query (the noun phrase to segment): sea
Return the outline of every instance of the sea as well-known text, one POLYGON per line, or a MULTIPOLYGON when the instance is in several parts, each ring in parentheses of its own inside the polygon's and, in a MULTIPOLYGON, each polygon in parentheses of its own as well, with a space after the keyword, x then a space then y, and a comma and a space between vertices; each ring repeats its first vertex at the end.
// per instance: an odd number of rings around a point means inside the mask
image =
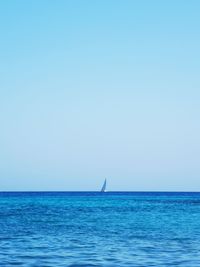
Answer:
POLYGON ((117 267, 200 267, 200 193, 174 192, 108 192, 104 193, 90 192, 0 192, 0 267, 20 266, 29 267, 90 267, 94 266, 117 267))

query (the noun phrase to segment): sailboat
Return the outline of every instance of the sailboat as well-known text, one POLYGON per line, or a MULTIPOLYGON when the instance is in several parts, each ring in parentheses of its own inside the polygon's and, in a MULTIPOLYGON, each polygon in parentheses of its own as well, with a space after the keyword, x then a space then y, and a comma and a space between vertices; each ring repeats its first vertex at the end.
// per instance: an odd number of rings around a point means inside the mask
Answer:
POLYGON ((101 192, 106 192, 106 182, 107 184, 106 178, 101 189, 101 192))

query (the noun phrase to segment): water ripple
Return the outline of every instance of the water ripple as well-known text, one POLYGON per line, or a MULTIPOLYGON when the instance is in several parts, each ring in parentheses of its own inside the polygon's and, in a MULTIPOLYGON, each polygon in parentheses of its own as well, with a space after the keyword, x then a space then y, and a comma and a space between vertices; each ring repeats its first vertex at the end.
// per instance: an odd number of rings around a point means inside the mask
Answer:
POLYGON ((13 266, 38 267, 76 267, 80 266, 127 267, 166 267, 170 266, 177 267, 195 267, 200 266, 200 194, 178 193, 167 194, 155 193, 110 193, 103 196, 97 193, 88 192, 84 193, 41 193, 0 193, 0 266, 7 267, 13 266))

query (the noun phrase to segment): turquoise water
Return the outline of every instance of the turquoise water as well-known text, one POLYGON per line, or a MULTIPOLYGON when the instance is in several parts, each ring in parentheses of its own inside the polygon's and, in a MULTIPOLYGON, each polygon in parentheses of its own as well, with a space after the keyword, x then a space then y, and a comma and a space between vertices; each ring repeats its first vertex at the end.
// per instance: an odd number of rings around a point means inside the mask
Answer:
POLYGON ((0 266, 52 267, 77 266, 110 266, 152 267, 167 266, 196 267, 200 266, 200 193, 122 193, 118 192, 112 193, 82 193, 78 192, 74 193, 61 192, 47 193, 0 193, 0 266))

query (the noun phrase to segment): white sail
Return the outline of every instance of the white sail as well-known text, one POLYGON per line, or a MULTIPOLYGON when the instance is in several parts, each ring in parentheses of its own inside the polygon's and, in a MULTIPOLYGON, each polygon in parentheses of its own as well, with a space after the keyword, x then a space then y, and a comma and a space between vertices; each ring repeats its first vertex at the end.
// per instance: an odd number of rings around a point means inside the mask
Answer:
POLYGON ((102 187, 101 192, 105 192, 106 190, 106 178, 102 187))

